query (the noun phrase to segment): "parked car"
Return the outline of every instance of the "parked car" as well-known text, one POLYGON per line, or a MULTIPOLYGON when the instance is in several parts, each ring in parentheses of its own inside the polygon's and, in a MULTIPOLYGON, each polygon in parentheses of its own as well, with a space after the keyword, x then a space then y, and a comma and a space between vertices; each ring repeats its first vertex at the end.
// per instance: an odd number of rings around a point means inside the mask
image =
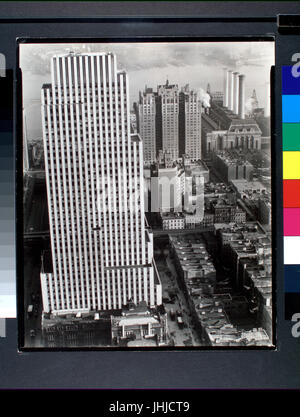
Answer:
POLYGON ((33 306, 34 305, 30 304, 27 309, 28 318, 29 317, 31 317, 33 310, 33 306))
POLYGON ((177 319, 178 327, 182 329, 183 327, 184 329, 185 325, 183 321, 181 316, 178 316, 177 319))

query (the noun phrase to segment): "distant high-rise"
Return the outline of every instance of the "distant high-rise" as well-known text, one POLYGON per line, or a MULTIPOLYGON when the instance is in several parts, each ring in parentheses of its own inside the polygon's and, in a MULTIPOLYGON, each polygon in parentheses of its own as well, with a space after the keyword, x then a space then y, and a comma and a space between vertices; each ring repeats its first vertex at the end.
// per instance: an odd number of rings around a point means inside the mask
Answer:
POLYGON ((202 103, 197 92, 189 89, 188 85, 181 90, 179 97, 179 144, 180 155, 186 154, 193 160, 201 159, 201 123, 202 103))
POLYGON ((147 165, 153 163, 156 159, 156 128, 157 124, 156 119, 156 97, 152 89, 146 87, 144 93, 140 92, 139 97, 139 102, 137 105, 135 102, 135 107, 137 123, 137 127, 140 135, 143 141, 144 161, 147 165))
POLYGON ((259 105, 257 97, 256 90, 254 89, 252 93, 251 100, 251 108, 252 112, 259 107, 259 105))
POLYGON ((146 164, 153 163, 156 159, 158 154, 161 150, 170 154, 173 162, 184 154, 188 154, 193 159, 201 159, 201 122, 202 102, 199 95, 196 91, 190 90, 187 84, 180 92, 177 84, 170 84, 167 79, 166 84, 157 86, 157 93, 151 89, 146 87, 144 92, 140 92, 139 98, 139 102, 135 104, 135 109, 137 116, 138 131, 143 141, 144 151, 144 161, 146 164))
POLYGON ((130 300, 136 303, 144 301, 151 307, 161 304, 161 286, 153 257, 153 236, 145 226, 144 211, 142 143, 138 134, 130 134, 130 118, 128 80, 127 74, 117 69, 116 55, 109 53, 95 53, 75 54, 53 56, 51 63, 52 82, 42 87, 42 112, 45 161, 50 228, 53 274, 42 270, 41 281, 44 311, 56 314, 115 309, 119 309, 130 300))
POLYGON ((161 116, 161 138, 158 138, 158 141, 161 142, 161 147, 158 149, 169 152, 174 160, 178 159, 179 155, 179 93, 177 85, 170 85, 168 79, 165 85, 159 85, 157 89, 157 94, 160 99, 159 104, 159 108, 161 116))

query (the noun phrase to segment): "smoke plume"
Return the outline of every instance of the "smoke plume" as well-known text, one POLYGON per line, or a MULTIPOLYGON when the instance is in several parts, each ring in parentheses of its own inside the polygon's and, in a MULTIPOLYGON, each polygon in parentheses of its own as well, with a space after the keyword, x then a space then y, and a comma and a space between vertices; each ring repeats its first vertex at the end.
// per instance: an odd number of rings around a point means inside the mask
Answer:
POLYGON ((205 108, 209 108, 210 106, 210 95, 207 93, 201 88, 198 91, 198 96, 202 103, 205 108))

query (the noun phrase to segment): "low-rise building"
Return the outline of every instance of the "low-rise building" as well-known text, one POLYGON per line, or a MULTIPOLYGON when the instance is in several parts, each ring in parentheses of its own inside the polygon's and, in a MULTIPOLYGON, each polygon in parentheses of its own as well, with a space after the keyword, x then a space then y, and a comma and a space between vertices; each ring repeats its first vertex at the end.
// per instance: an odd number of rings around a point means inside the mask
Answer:
POLYGON ((242 223, 246 221, 246 213, 238 204, 234 203, 227 199, 223 198, 216 198, 206 200, 206 202, 210 204, 210 210, 214 215, 214 223, 232 223, 230 222, 238 223, 242 223))
MULTIPOLYGON (((261 318, 258 322, 263 328, 249 330, 245 330, 242 326, 233 325, 232 322, 238 323, 242 320, 249 321, 249 307, 251 305, 246 295, 232 294, 228 292, 223 293, 217 290, 219 285, 216 281, 216 271, 209 254, 206 250, 206 245, 200 237, 189 238, 182 236, 171 236, 170 239, 171 254, 173 255, 183 291, 187 300, 190 310, 202 339, 204 343, 213 346, 270 346, 271 342, 272 332, 268 333, 267 329, 269 322, 267 324, 267 310, 261 308, 261 318)), ((243 238, 242 233, 255 233, 259 234, 258 228, 249 223, 248 227, 240 225, 238 226, 233 224, 231 228, 236 227, 236 231, 243 238)), ((257 253, 257 247, 253 244, 251 247, 252 252, 256 254, 256 260, 260 257, 257 253)), ((227 243, 231 246, 232 242, 227 243)), ((224 224, 223 227, 229 226, 224 224)))
POLYGON ((258 181, 249 181, 245 179, 238 179, 234 180, 230 180, 233 185, 234 189, 236 192, 238 197, 242 199, 259 199, 260 197, 265 195, 267 190, 265 186, 261 183, 258 181))
POLYGON ((269 195, 266 196, 263 196, 259 198, 258 209, 259 218, 258 219, 262 225, 271 225, 271 200, 269 195))
POLYGON ((262 265, 251 268, 247 268, 246 273, 245 286, 248 291, 248 297, 251 302, 251 306, 252 312, 256 314, 257 321, 261 327, 265 329, 271 338, 272 332, 272 278, 271 273, 267 272, 265 268, 262 265))
POLYGON ((169 239, 172 253, 173 253, 178 272, 182 280, 186 285, 190 279, 190 284, 195 283, 197 278, 202 279, 202 278, 207 279, 210 285, 214 286, 216 279, 216 271, 209 254, 206 249, 205 243, 198 236, 193 239, 182 236, 170 236, 169 239))
POLYGON ((230 269, 235 286, 243 292, 248 301, 249 309, 250 313, 256 318, 258 325, 265 329, 270 339, 272 338, 272 252, 271 241, 259 223, 255 222, 248 222, 243 225, 231 224, 232 225, 220 224, 214 225, 216 236, 219 240, 219 247, 222 259, 225 265, 230 269))
POLYGON ((155 342, 158 346, 166 344, 168 340, 167 315, 163 306, 160 306, 155 309, 150 309, 145 302, 141 302, 140 304, 136 305, 132 303, 129 304, 123 308, 120 315, 111 315, 111 336, 113 344, 118 344, 122 341, 143 341, 143 345, 145 346, 148 339, 150 347, 155 342))
POLYGON ((182 157, 182 161, 185 172, 185 174, 187 178, 191 177, 195 180, 198 176, 198 178, 202 177, 204 181, 204 183, 208 183, 209 181, 209 169, 205 162, 201 160, 200 159, 196 161, 192 161, 189 155, 183 155, 182 157))
POLYGON ((215 100, 212 100, 209 112, 202 113, 202 152, 205 157, 211 157, 213 152, 221 151, 226 149, 257 150, 261 150, 262 135, 262 131, 254 118, 241 118, 236 114, 227 108, 223 107, 221 103, 215 100))
POLYGON ((201 227, 211 229, 213 228, 214 220, 214 215, 213 213, 209 211, 205 211, 203 215, 204 216, 199 216, 196 214, 192 214, 184 213, 185 221, 185 227, 188 228, 192 229, 197 227, 201 227))
POLYGON ((241 331, 232 325, 228 324, 215 328, 213 327, 206 328, 207 337, 210 342, 211 346, 266 346, 270 345, 270 340, 265 330, 261 328, 258 329, 256 328, 246 331, 241 331))
POLYGON ((42 336, 45 347, 53 348, 60 347, 85 347, 106 346, 110 346, 110 317, 104 312, 92 312, 68 314, 58 316, 43 312, 42 317, 42 336))
POLYGON ((253 165, 245 159, 244 155, 238 152, 234 151, 222 151, 224 152, 213 153, 213 167, 224 181, 228 183, 232 180, 244 179, 248 181, 252 180, 252 177, 254 169, 253 165))
POLYGON ((176 213, 172 212, 170 213, 161 213, 162 226, 163 230, 169 230, 184 229, 185 227, 185 218, 183 214, 181 213, 176 213))
POLYGON ((208 182, 210 183, 206 183, 204 187, 205 199, 210 198, 215 198, 217 197, 221 198, 225 198, 229 200, 233 203, 234 202, 236 202, 236 195, 234 190, 232 184, 227 184, 224 182, 216 183, 208 182))

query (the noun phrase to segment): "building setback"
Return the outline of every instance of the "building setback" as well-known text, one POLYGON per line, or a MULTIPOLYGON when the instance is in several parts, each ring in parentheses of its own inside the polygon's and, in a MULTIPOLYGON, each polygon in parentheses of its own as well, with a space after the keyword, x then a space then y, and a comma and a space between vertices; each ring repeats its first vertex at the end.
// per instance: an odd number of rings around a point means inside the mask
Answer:
POLYGON ((184 154, 188 154, 192 160, 197 160, 201 158, 201 124, 202 102, 197 92, 191 89, 187 85, 179 91, 178 85, 171 85, 167 79, 166 84, 157 86, 157 92, 153 92, 153 89, 146 87, 144 91, 139 93, 139 102, 134 104, 134 108, 137 116, 137 121, 138 131, 143 141, 144 149, 144 162, 149 165, 155 161, 159 151, 166 151, 170 153, 173 161, 176 160, 184 154))
POLYGON ((158 99, 160 101, 161 113, 161 140, 158 136, 158 141, 161 142, 162 150, 164 151, 168 151, 173 159, 174 160, 178 159, 179 155, 179 94, 178 85, 170 85, 167 79, 166 85, 159 85, 157 89, 158 99))
POLYGON ((75 54, 71 53, 67 55, 55 55, 51 61, 52 82, 42 87, 42 111, 45 164, 53 269, 53 273, 40 272, 44 312, 56 314, 81 313, 90 311, 119 309, 130 300, 136 304, 144 300, 151 307, 161 304, 161 286, 153 257, 153 236, 145 226, 144 211, 142 142, 137 134, 130 134, 130 121, 128 79, 126 72, 117 70, 116 55, 109 53, 75 54))

